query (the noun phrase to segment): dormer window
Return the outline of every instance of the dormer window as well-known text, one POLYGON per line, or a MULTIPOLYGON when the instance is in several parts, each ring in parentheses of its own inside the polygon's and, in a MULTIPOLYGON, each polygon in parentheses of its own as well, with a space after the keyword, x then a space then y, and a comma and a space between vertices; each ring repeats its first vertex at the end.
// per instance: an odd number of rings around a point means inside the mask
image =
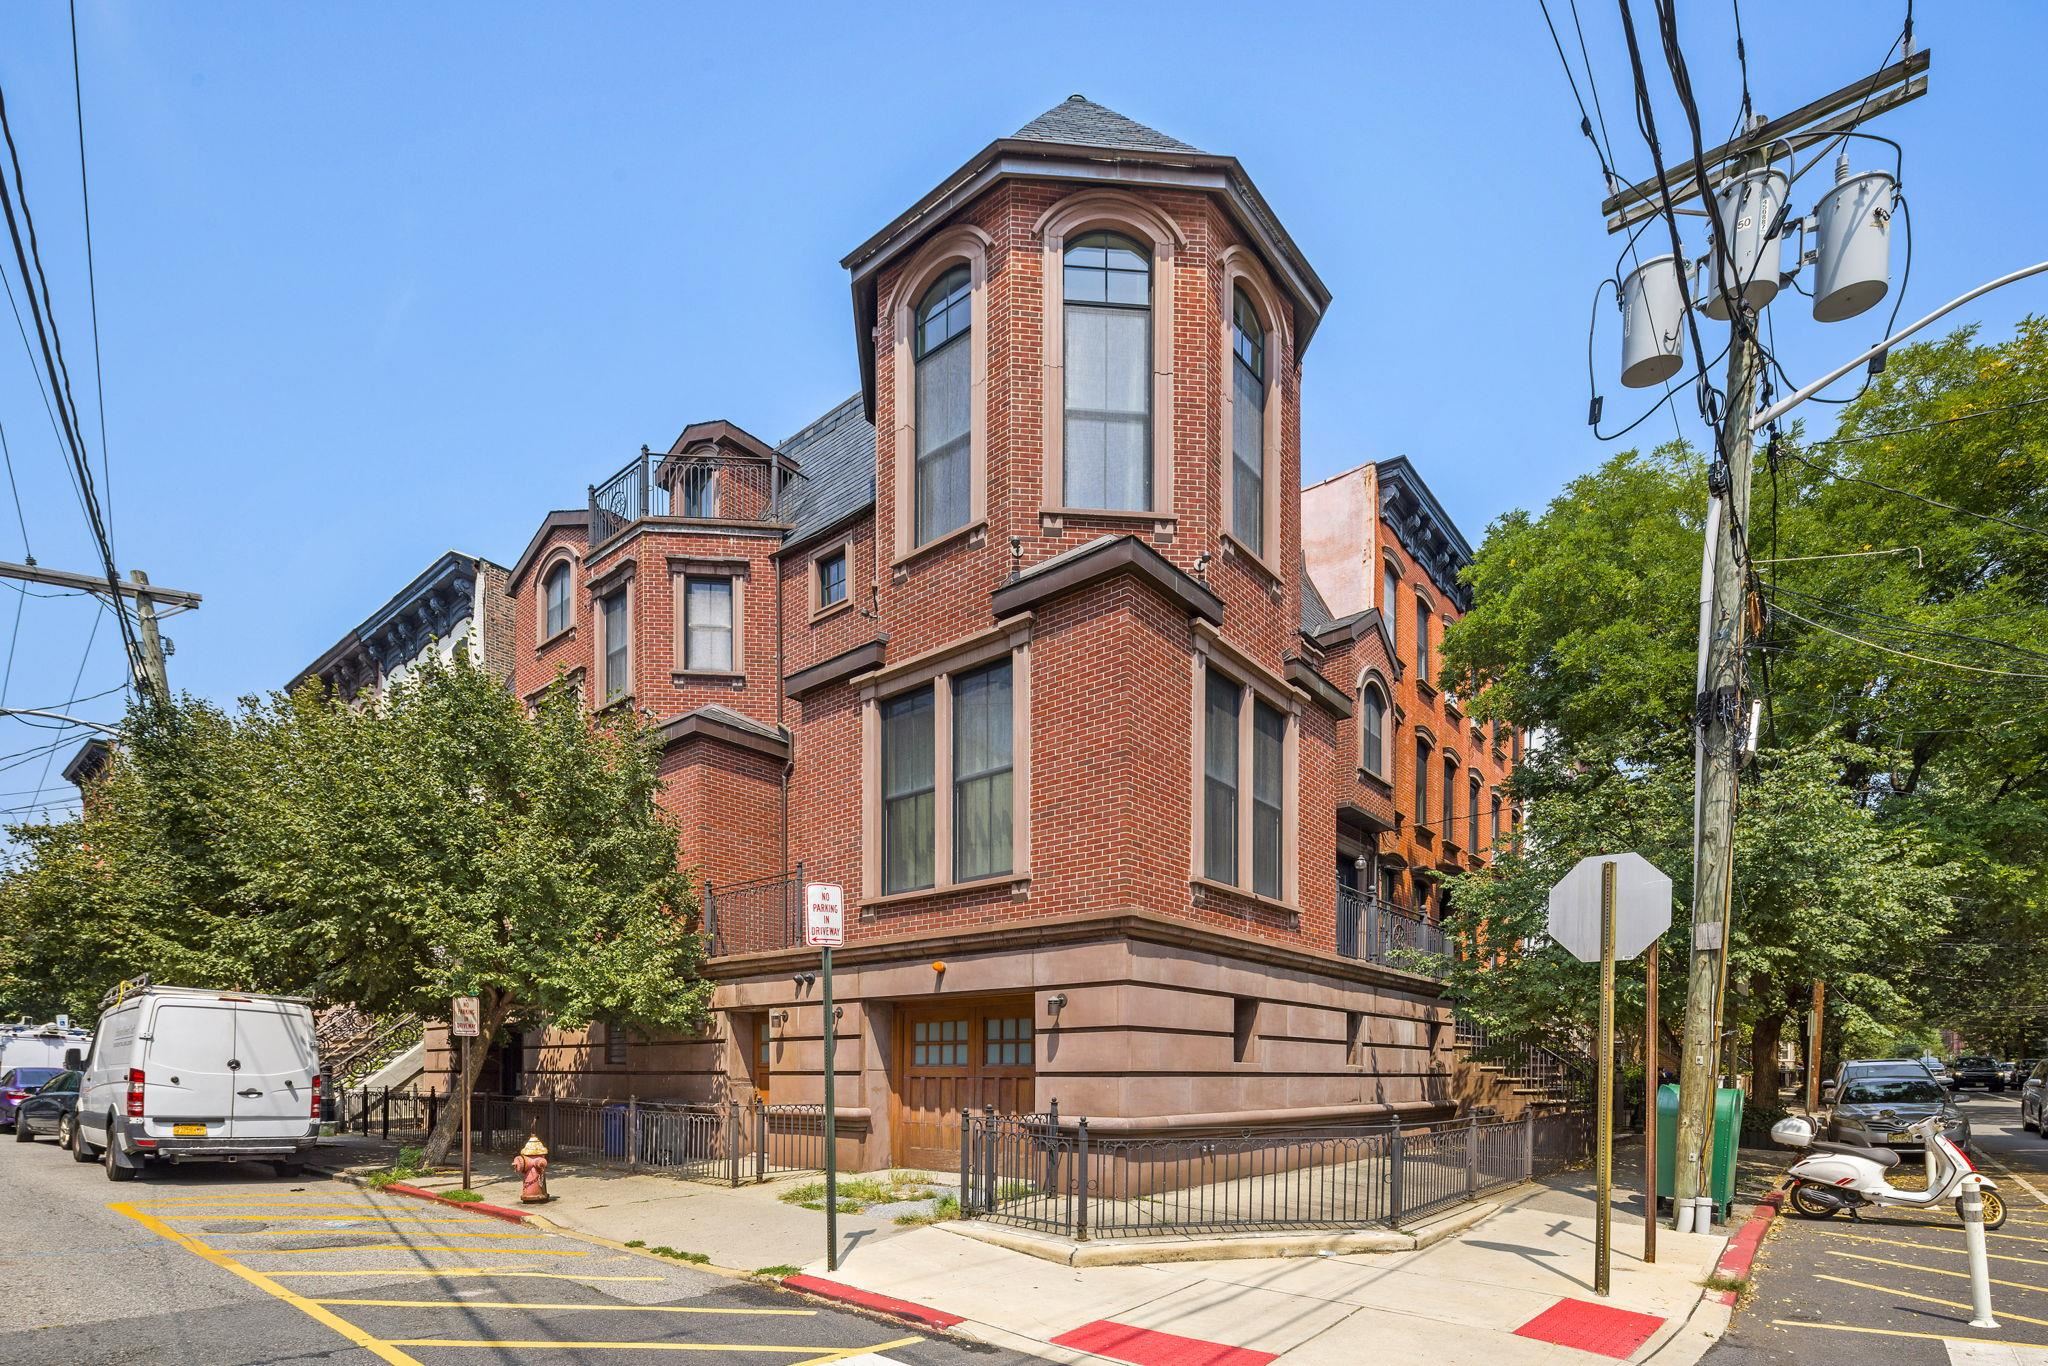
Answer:
POLYGON ((971 512, 972 363, 971 351, 971 271, 965 263, 950 269, 925 292, 916 312, 915 369, 916 443, 914 489, 915 544, 924 544, 967 525, 971 512))
POLYGON ((1064 502, 1075 508, 1143 511, 1152 508, 1152 333, 1151 253, 1129 238, 1110 232, 1089 232, 1070 244, 1064 255, 1064 502))
POLYGON ((571 623, 571 575, 568 563, 558 563, 546 576, 544 582, 544 618, 542 640, 548 640, 568 629, 571 623))
POLYGON ((1266 338, 1264 326, 1244 290, 1234 290, 1231 427, 1232 464, 1231 533, 1255 554, 1264 555, 1266 459, 1265 443, 1266 363, 1266 338))
POLYGON ((697 461, 684 466, 679 484, 681 499, 681 515, 685 517, 711 519, 719 516, 719 482, 717 466, 707 461, 697 461))

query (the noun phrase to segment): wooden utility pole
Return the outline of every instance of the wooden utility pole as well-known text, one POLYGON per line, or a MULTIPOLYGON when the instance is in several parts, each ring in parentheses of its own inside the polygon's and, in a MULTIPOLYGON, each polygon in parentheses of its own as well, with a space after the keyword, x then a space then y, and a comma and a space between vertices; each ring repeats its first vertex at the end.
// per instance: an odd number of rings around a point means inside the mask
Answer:
POLYGON ((1825 983, 1819 979, 1813 983, 1807 1047, 1806 1106, 1810 1114, 1819 1108, 1820 1071, 1822 1056, 1825 992, 1825 983))
POLYGON ((202 596, 185 590, 152 586, 143 570, 131 571, 131 582, 110 585, 107 577, 71 571, 56 570, 37 565, 0 561, 0 578, 40 584, 109 596, 117 586, 121 596, 134 599, 140 630, 140 657, 130 660, 137 691, 162 703, 170 700, 164 649, 156 614, 157 603, 186 608, 198 607, 202 596))
POLYGON ((168 704, 171 696, 168 682, 164 648, 152 593, 145 591, 150 583, 144 570, 131 570, 130 577, 136 588, 133 594, 139 623, 142 658, 137 664, 137 684, 160 704, 168 704))

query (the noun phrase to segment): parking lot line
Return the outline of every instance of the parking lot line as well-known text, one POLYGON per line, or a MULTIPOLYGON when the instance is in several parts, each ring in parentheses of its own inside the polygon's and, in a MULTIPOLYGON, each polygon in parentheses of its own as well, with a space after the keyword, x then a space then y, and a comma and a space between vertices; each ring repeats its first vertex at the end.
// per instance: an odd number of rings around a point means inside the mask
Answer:
MULTIPOLYGON (((353 1222, 375 1217, 415 1224, 469 1225, 475 1222, 474 1216, 439 1218, 418 1216, 401 1211, 364 1209, 352 1214, 252 1214, 248 1213, 184 1214, 163 1217, 183 1219, 191 1218, 222 1222, 353 1222)), ((507 1233, 496 1236, 525 1236, 515 1233, 507 1233)))
POLYGON ((573 1310, 578 1312, 661 1313, 730 1316, 815 1316, 818 1311, 811 1309, 760 1309, 659 1305, 603 1305, 538 1302, 505 1302, 470 1300, 425 1300, 365 1298, 321 1297, 311 1302, 328 1305, 425 1308, 430 1307, 473 1309, 573 1310))
POLYGON ((1794 1327, 1933 1341, 1983 1342, 2004 1345, 2000 1340, 1953 1333, 1949 1334, 1814 1322, 1803 1320, 1773 1319, 1772 1326, 1787 1328, 1794 1327))
MULTIPOLYGON (((1969 1273, 1907 1262, 1832 1249, 1826 1249, 1829 1255, 1930 1274, 1969 1280, 1969 1273)), ((2048 1285, 1991 1278, 1989 1283, 2039 1293, 2048 1293, 2048 1285)))
POLYGON ((567 1257, 589 1256, 589 1251, 479 1246, 383 1243, 341 1245, 325 1247, 287 1249, 258 1247, 219 1250, 228 1255, 278 1256, 391 1251, 418 1252, 449 1252, 478 1254, 567 1257))
MULTIPOLYGON (((1973 1306, 1965 1303, 1825 1274, 1818 1274, 1816 1279, 1926 1302, 1956 1309, 1973 1312, 1973 1306)), ((2001 1317, 2038 1326, 2048 1327, 2048 1319, 2035 1318, 2001 1310, 2001 1317)))
POLYGON ((1983 1165, 2015 1182, 2044 1206, 2048 1206, 2048 1197, 2024 1175, 1998 1160, 1980 1155, 1979 1160, 1983 1165))
POLYGON ((163 1238, 224 1269, 291 1306, 341 1335, 352 1344, 369 1352, 391 1366, 422 1366, 418 1359, 379 1339, 340 1316, 279 1284, 261 1272, 241 1264, 228 1255, 176 1230, 157 1217, 120 1202, 109 1204, 111 1210, 133 1220, 163 1238))
MULTIPOLYGON (((502 1239, 532 1238, 535 1234, 530 1230, 465 1229, 438 1229, 430 1236, 451 1238, 502 1239)), ((321 1232, 347 1232, 345 1229, 311 1228, 247 1229, 248 1236, 302 1237, 321 1232)), ((422 1224, 473 1224, 473 1220, 465 1219, 418 1220, 422 1224)))
POLYGON ((492 1267, 463 1267, 459 1268, 425 1268, 342 1270, 283 1270, 265 1271, 265 1275, 275 1278, 366 1277, 449 1277, 482 1276, 556 1279, 578 1282, 660 1282, 663 1278, 658 1276, 610 1275, 550 1272, 492 1267))
POLYGON ((632 1341, 455 1338, 403 1339, 390 1340, 391 1345, 402 1347, 488 1348, 534 1350, 594 1350, 700 1352, 719 1352, 768 1354, 819 1353, 791 1366, 810 1366, 920 1342, 922 1338, 910 1337, 879 1345, 848 1348, 843 1350, 814 1346, 632 1341))

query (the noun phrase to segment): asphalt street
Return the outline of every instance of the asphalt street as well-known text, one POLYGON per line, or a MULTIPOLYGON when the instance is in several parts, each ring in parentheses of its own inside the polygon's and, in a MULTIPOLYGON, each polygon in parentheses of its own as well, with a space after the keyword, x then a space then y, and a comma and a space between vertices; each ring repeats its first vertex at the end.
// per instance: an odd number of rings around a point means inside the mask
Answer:
POLYGON ((467 1365, 471 1363, 644 1363, 663 1354, 683 1354, 697 1366, 884 1366, 1011 1366, 1027 1359, 820 1304, 777 1288, 402 1196, 384 1196, 322 1179, 284 1180, 262 1165, 170 1169, 117 1185, 46 1140, 30 1144, 0 1141, 0 1277, 0 1363, 160 1363, 199 1366, 281 1363, 467 1365))
POLYGON ((1972 1329, 1965 1238, 1952 1205, 1924 1212, 1889 1211, 1818 1221, 1787 1215, 1777 1219, 1753 1273, 1754 1292, 1739 1308, 1728 1334, 1707 1354, 1711 1366, 1809 1366, 1822 1362, 1853 1362, 1860 1366, 2048 1366, 2048 1139, 2020 1129, 2017 1096, 1972 1090, 1957 1097, 1976 1134, 1976 1164, 1996 1183, 2010 1210, 2005 1227, 1986 1236, 1997 1330, 1972 1329))

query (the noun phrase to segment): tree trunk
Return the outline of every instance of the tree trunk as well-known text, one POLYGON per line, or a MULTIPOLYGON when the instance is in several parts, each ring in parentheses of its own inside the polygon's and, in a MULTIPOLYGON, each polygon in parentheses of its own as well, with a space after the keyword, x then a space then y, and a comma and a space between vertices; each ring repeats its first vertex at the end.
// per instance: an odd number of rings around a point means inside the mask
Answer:
POLYGON ((1781 1007, 1770 1013, 1760 1016, 1753 1025, 1751 1041, 1752 1098, 1766 1107, 1775 1108, 1778 1100, 1779 1081, 1778 1056, 1785 1018, 1781 1007))
MULTIPOLYGON (((467 1067, 458 1078, 438 1116, 436 1124, 425 1145, 425 1159, 430 1166, 444 1165, 451 1149, 459 1146, 462 1130, 462 1096, 474 1087, 483 1067, 491 1043, 510 1015, 513 1002, 509 994, 486 989, 479 993, 480 1016, 478 1037, 471 1041, 467 1067)), ((460 1047, 452 1036, 449 1041, 451 1048, 460 1047)))

